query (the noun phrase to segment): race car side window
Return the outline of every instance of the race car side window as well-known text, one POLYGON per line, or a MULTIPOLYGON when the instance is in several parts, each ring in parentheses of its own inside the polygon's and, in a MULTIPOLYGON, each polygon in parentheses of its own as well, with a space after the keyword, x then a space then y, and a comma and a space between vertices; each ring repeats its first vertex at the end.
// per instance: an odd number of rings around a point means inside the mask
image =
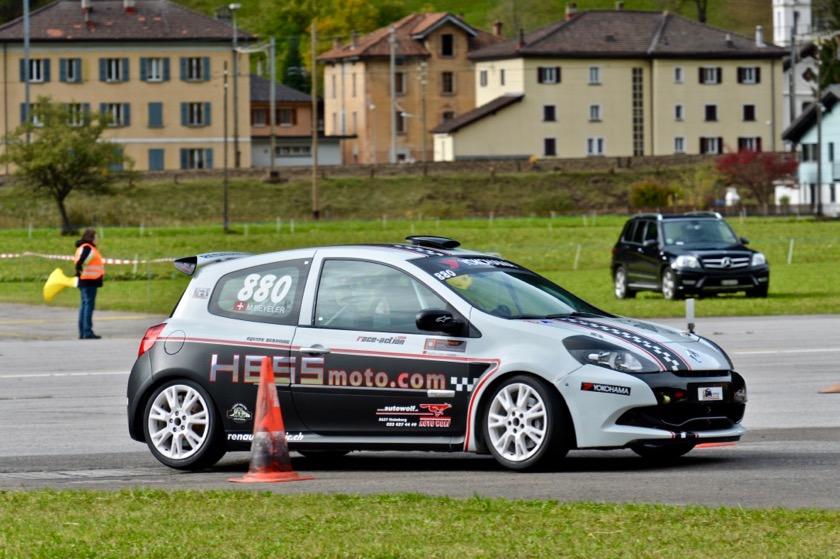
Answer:
POLYGON ((425 286, 404 272, 382 264, 355 260, 326 260, 323 265, 315 305, 315 326, 325 328, 404 333, 420 333, 416 325, 416 316, 419 311, 430 308, 447 309, 446 303, 425 286))
POLYGON ((278 262, 235 271, 220 278, 209 301, 209 311, 213 314, 230 318, 265 323, 292 325, 297 324, 303 287, 310 261, 309 259, 278 262))

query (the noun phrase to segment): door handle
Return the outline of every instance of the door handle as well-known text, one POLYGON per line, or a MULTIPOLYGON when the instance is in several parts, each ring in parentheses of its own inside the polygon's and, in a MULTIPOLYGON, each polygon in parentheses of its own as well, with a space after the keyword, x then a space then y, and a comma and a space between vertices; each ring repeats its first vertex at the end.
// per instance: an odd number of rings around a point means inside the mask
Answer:
POLYGON ((330 349, 322 346, 315 346, 311 347, 301 348, 299 352, 315 355, 321 355, 330 353, 330 349))

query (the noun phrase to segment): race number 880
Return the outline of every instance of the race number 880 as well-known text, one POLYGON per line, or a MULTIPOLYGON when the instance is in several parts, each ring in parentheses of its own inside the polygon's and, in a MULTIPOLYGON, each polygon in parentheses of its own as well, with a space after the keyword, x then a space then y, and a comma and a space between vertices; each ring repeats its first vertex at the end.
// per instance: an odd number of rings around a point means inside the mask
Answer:
POLYGON ((287 296, 292 284, 292 279, 288 274, 278 279, 274 274, 267 274, 263 276, 257 274, 250 274, 244 280, 244 285, 237 294, 238 301, 245 301, 252 300, 257 303, 263 302, 270 296, 272 303, 276 304, 281 302, 287 296))

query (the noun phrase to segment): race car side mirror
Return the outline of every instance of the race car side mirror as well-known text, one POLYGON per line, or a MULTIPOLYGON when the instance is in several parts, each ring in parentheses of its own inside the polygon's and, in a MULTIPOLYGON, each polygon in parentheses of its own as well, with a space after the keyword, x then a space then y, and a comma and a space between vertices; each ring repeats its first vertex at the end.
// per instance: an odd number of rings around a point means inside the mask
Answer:
POLYGON ((416 318, 416 325, 419 330, 430 332, 442 332, 447 334, 456 335, 462 334, 465 325, 456 319, 454 315, 449 311, 437 309, 426 309, 417 313, 416 318))

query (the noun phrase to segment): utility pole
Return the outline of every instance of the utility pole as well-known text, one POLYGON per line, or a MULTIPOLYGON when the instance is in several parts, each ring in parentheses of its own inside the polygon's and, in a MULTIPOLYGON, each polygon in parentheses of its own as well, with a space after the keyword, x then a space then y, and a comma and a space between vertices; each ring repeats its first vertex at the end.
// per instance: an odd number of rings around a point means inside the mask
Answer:
POLYGON ((426 96, 426 73, 427 65, 425 61, 420 63, 421 104, 422 150, 423 172, 425 177, 427 174, 427 139, 428 133, 427 129, 426 96))
POLYGON ((272 35, 270 39, 269 49, 270 79, 270 98, 269 102, 270 108, 270 176, 272 180, 277 178, 277 172, 275 167, 276 151, 276 60, 275 39, 272 35))
POLYGON ((227 60, 223 64, 223 233, 229 233, 228 205, 228 106, 228 73, 227 60))
POLYGON ((312 130, 312 205, 313 218, 317 221, 320 217, 318 201, 318 114, 317 91, 317 78, 316 43, 317 39, 316 34, 316 27, 314 21, 311 24, 311 43, 312 85, 311 92, 312 114, 311 122, 312 130))
POLYGON ((391 26, 390 31, 389 43, 390 49, 390 90, 391 108, 390 112, 391 134, 391 144, 389 156, 389 163, 396 163, 396 132, 397 126, 396 88, 396 57, 395 53, 396 47, 395 27, 391 26))
POLYGON ((238 52, 238 36, 236 12, 241 8, 241 4, 237 3, 230 3, 229 8, 232 19, 233 34, 232 43, 233 65, 233 124, 234 146, 234 165, 237 170, 240 166, 240 155, 238 125, 238 52))

